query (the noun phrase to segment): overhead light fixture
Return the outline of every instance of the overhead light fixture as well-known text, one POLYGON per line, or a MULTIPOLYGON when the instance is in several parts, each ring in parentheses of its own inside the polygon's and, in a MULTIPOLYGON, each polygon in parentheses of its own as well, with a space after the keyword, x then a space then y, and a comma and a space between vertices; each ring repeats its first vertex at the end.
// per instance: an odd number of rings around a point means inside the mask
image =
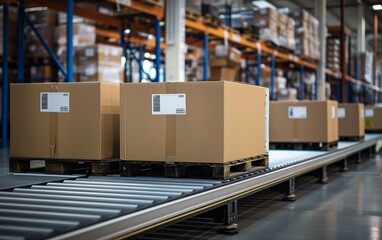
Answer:
POLYGON ((382 4, 375 4, 374 6, 373 4, 373 9, 376 10, 382 10, 382 4))

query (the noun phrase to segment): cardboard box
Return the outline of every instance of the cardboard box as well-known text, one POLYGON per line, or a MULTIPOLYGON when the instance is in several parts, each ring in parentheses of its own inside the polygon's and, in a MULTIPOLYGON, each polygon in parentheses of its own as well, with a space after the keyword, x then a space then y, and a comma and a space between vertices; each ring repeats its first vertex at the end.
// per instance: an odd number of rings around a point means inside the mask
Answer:
POLYGON ((27 84, 11 84, 10 115, 10 156, 24 158, 54 159, 99 160, 119 157, 119 84, 95 83, 29 83, 27 84))
POLYGON ((368 131, 382 131, 382 107, 380 106, 376 107, 378 106, 370 107, 372 106, 368 106, 366 107, 365 108, 364 116, 365 118, 365 130, 368 131))
POLYGON ((288 101, 282 102, 270 102, 270 141, 275 143, 279 142, 284 143, 294 142, 301 143, 328 143, 338 141, 338 129, 337 106, 337 101, 288 101))
MULTIPOLYGON (((96 31, 95 26, 90 25, 86 24, 78 23, 77 24, 73 24, 73 45, 75 46, 94 45, 96 40, 96 31)), ((66 43, 67 38, 66 33, 66 25, 60 25, 56 27, 55 32, 55 39, 57 44, 61 45, 65 45, 66 43)))
POLYGON ((350 103, 346 104, 342 103, 338 105, 338 115, 339 133, 339 137, 363 137, 365 133, 364 116, 364 105, 359 103, 350 103))
POLYGON ((279 15, 280 15, 278 11, 275 9, 270 8, 267 8, 263 9, 258 9, 254 10, 254 20, 257 21, 263 19, 271 19, 275 21, 278 21, 279 15))
POLYGON ((92 45, 77 47, 76 49, 76 53, 78 57, 79 62, 106 62, 110 64, 113 63, 117 63, 115 64, 121 65, 122 50, 121 47, 114 46, 102 44, 95 44, 97 45, 92 45))
POLYGON ((214 54, 210 61, 209 65, 212 67, 219 66, 231 66, 233 67, 239 64, 240 64, 241 58, 241 51, 233 47, 228 46, 224 45, 216 45, 215 48, 214 54), (220 65, 223 64, 225 65, 220 65))
POLYGON ((123 74, 123 67, 120 65, 111 64, 105 63, 89 62, 83 62, 77 67, 78 77, 78 81, 83 82, 103 82, 116 83, 120 83, 124 81, 123 74))
POLYGON ((165 83, 148 83, 144 84, 132 83, 121 84, 121 160, 172 162, 225 163, 253 156, 268 154, 267 133, 267 89, 251 85, 224 81, 218 82, 187 82, 165 83))
POLYGON ((236 69, 227 67, 213 67, 211 68, 210 69, 210 79, 208 80, 217 81, 222 80, 231 81, 235 81, 236 79, 236 73, 237 73, 236 69))
POLYGON ((277 100, 282 101, 288 101, 297 100, 297 90, 293 88, 282 88, 284 89, 279 89, 276 94, 277 100))

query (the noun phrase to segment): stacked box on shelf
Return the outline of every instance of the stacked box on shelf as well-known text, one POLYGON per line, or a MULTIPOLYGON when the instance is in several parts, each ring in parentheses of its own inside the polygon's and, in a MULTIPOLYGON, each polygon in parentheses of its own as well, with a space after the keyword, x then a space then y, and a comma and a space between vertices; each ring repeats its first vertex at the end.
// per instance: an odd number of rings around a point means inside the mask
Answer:
MULTIPOLYGON (((35 82, 54 82, 58 80, 57 71, 57 67, 50 57, 50 56, 39 40, 36 34, 28 24, 25 25, 25 49, 26 63, 28 67, 29 77, 26 81, 35 82)), ((29 19, 35 28, 42 37, 50 49, 54 52, 57 50, 57 46, 54 40, 54 30, 57 24, 57 12, 49 9, 32 9, 26 9, 26 14, 29 19)))
MULTIPOLYGON (((14 29, 17 29, 17 9, 14 7, 9 7, 9 29, 12 31, 8 31, 8 43, 9 41, 8 48, 8 59, 16 59, 17 53, 17 44, 15 44, 17 41, 17 31, 14 29)), ((0 55, 2 58, 3 54, 3 20, 2 22, 3 16, 3 10, 1 5, 0 8, 0 55)))
POLYGON ((210 80, 216 80, 239 81, 240 66, 241 58, 241 52, 236 48, 224 45, 216 45, 214 51, 210 55, 209 63, 210 71, 210 80))
POLYGON ((354 53, 352 56, 351 67, 351 75, 357 79, 371 83, 373 82, 373 54, 370 52, 362 52, 358 53, 354 53))
POLYGON ((120 47, 101 44, 92 45, 79 47, 76 48, 76 53, 78 60, 77 71, 78 69, 78 80, 81 82, 95 81, 106 82, 111 82, 118 83, 123 82, 123 67, 121 63, 122 51, 120 47))
POLYGON ((279 17, 281 14, 275 9, 270 8, 267 8, 263 9, 258 9, 254 10, 254 25, 259 28, 259 37, 260 39, 265 41, 269 41, 276 45, 279 45, 279 32, 278 34, 279 26, 279 17))
POLYGON ((306 10, 300 9, 296 9, 290 12, 289 16, 295 20, 295 26, 296 48, 295 53, 300 56, 306 57, 318 60, 320 55, 319 53, 320 43, 318 39, 318 33, 319 21, 309 14, 306 10))
MULTIPOLYGON (((96 41, 96 37, 95 26, 88 24, 81 23, 73 24, 73 44, 74 48, 73 52, 74 76, 74 80, 77 81, 79 77, 77 56, 76 52, 78 47, 89 45, 94 45, 96 41)), ((66 67, 67 56, 66 47, 67 40, 66 35, 66 24, 61 24, 56 27, 55 32, 55 41, 58 45, 57 54, 63 66, 66 67)), ((59 77, 62 81, 63 76, 59 74, 59 77)))
POLYGON ((202 5, 202 0, 186 0, 186 10, 196 14, 200 16, 201 15, 202 5))
POLYGON ((336 38, 327 38, 326 49, 326 65, 328 68, 333 70, 336 71, 340 70, 341 56, 341 52, 340 39, 336 38))
POLYGON ((277 14, 279 15, 278 22, 279 45, 280 46, 290 50, 295 50, 295 23, 293 19, 284 14, 280 12, 277 14))

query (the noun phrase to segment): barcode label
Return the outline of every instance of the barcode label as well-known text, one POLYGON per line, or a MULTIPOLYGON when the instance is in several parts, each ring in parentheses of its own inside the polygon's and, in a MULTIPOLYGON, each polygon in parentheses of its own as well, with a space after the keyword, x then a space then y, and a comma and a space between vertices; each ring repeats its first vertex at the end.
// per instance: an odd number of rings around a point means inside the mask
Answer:
POLYGON ((337 114, 338 112, 338 118, 346 118, 346 109, 344 108, 338 108, 337 114))
POLYGON ((333 120, 336 116, 336 107, 335 106, 331 106, 331 117, 333 120))
POLYGON ((40 95, 40 112, 57 112, 68 113, 70 109, 69 108, 69 92, 41 92, 40 95))
POLYGON ((152 114, 155 115, 185 115, 186 113, 186 94, 152 94, 152 114))
POLYGON ((307 117, 307 107, 303 106, 290 106, 288 109, 288 117, 291 119, 306 119, 307 117))
POLYGON ((365 117, 374 117, 374 110, 372 109, 365 109, 365 117))

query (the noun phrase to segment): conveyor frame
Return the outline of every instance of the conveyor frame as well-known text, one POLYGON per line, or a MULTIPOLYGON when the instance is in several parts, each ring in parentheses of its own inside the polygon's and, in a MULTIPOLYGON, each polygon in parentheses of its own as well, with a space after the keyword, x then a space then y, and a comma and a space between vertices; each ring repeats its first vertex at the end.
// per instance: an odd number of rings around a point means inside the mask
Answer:
POLYGON ((306 159, 275 169, 269 169, 262 171, 254 176, 245 178, 241 180, 227 183, 209 190, 171 201, 145 209, 99 223, 54 237, 53 239, 106 239, 117 238, 121 239, 131 237, 167 224, 181 220, 221 206, 233 200, 237 200, 246 196, 307 173, 329 165, 344 159, 359 152, 372 147, 382 138, 379 136, 353 146, 338 150, 310 159, 306 159))

